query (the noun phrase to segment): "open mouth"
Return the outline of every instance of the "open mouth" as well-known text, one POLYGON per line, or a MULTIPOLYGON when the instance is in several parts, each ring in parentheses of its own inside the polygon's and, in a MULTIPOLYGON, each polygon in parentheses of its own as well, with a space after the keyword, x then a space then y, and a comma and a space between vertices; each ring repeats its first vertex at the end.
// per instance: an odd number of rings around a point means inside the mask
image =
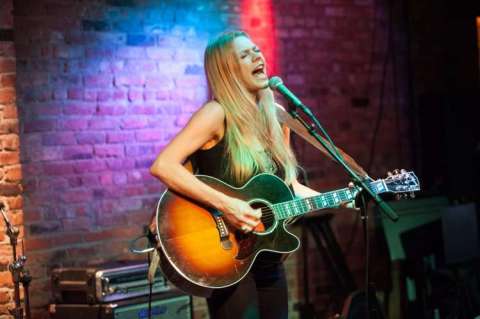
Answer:
POLYGON ((263 62, 256 67, 255 68, 252 72, 252 74, 256 77, 261 77, 265 76, 265 70, 263 62))

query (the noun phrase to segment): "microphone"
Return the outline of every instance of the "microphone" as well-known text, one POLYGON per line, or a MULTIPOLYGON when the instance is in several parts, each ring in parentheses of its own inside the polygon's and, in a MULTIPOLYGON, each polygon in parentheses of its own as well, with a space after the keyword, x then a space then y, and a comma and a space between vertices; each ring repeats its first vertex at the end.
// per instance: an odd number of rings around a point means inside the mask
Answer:
POLYGON ((272 90, 276 90, 277 91, 285 97, 289 103, 291 103, 296 107, 302 108, 303 109, 305 107, 301 101, 284 85, 282 80, 279 76, 275 76, 269 79, 269 86, 272 90))

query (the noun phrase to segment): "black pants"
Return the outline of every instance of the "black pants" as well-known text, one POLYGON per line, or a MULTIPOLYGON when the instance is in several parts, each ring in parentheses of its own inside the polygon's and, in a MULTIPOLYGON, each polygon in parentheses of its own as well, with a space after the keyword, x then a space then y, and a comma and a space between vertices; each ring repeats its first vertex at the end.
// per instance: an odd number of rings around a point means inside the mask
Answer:
POLYGON ((255 262, 248 275, 237 284, 233 286, 221 289, 214 290, 210 298, 207 298, 207 302, 211 319, 288 319, 288 300, 287 285, 284 267, 281 262, 277 262, 265 261, 260 258, 255 262))

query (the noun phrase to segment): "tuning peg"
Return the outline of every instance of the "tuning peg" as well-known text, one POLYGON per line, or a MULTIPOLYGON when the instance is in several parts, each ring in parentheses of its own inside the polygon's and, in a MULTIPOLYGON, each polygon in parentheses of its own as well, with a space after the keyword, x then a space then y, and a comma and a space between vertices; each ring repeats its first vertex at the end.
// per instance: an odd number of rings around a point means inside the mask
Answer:
POLYGON ((392 172, 388 171, 387 174, 387 176, 393 176, 392 172))
POLYGON ((412 197, 412 199, 416 197, 415 193, 414 192, 410 192, 409 195, 411 199, 412 197))
POLYGON ((395 200, 401 200, 402 198, 401 194, 397 194, 399 193, 395 194, 395 200))
POLYGON ((393 173, 396 175, 398 175, 400 172, 400 170, 398 169, 394 169, 393 173))
POLYGON ((407 173, 407 170, 403 169, 402 169, 399 171, 403 174, 407 173))

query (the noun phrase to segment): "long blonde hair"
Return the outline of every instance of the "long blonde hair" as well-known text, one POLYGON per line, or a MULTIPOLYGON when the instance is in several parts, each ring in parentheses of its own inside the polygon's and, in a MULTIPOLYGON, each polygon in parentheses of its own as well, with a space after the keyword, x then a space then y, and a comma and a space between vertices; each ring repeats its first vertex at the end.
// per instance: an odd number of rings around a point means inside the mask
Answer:
POLYGON ((251 96, 241 81, 238 60, 233 49, 233 40, 238 37, 250 37, 243 31, 234 31, 222 34, 208 44, 205 53, 205 67, 210 96, 222 105, 226 116, 226 129, 225 133, 226 149, 228 158, 227 175, 239 182, 244 182, 256 172, 264 172, 275 173, 275 167, 283 169, 286 183, 290 183, 296 178, 297 170, 297 163, 294 155, 289 145, 284 142, 282 129, 278 120, 272 91, 259 101, 252 100, 251 96))

